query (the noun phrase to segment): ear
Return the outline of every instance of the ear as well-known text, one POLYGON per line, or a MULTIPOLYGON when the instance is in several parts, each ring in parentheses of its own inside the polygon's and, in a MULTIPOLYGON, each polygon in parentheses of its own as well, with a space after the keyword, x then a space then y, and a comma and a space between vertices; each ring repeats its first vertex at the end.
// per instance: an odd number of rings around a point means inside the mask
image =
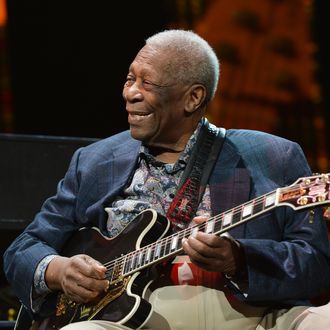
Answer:
POLYGON ((204 86, 200 84, 195 84, 191 86, 187 92, 187 96, 185 104, 185 109, 186 111, 191 113, 198 109, 205 99, 206 97, 206 90, 204 86))

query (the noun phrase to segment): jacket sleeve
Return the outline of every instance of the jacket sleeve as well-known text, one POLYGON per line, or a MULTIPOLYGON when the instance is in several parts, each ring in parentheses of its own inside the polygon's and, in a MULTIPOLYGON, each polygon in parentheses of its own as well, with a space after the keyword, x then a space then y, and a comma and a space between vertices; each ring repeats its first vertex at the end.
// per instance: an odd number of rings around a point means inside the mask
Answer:
MULTIPOLYGON (((330 271, 330 249, 326 225, 322 213, 322 208, 318 207, 312 217, 309 210, 295 211, 287 206, 282 206, 263 219, 248 224, 245 238, 238 240, 243 248, 246 257, 248 276, 248 289, 247 300, 253 302, 273 302, 296 305, 298 301, 313 298, 329 287, 330 271)), ((295 182, 298 178, 311 175, 309 167, 300 146, 295 143, 286 143, 285 152, 277 155, 275 147, 273 158, 283 160, 278 162, 270 160, 267 166, 268 173, 273 171, 284 174, 277 181, 278 186, 286 186, 295 182)), ((270 176, 274 178, 275 174, 270 176)))

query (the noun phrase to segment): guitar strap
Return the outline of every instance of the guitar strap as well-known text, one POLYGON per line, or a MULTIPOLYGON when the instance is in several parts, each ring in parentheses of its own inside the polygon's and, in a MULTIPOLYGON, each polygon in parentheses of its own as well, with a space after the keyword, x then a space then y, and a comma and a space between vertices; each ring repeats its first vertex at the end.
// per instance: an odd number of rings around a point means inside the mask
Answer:
POLYGON ((210 124, 206 118, 203 118, 203 122, 199 134, 184 172, 182 175, 177 192, 167 212, 167 218, 171 221, 174 230, 180 230, 186 227, 190 223, 196 212, 205 190, 208 180, 222 147, 225 138, 226 130, 223 128, 218 128, 210 124))

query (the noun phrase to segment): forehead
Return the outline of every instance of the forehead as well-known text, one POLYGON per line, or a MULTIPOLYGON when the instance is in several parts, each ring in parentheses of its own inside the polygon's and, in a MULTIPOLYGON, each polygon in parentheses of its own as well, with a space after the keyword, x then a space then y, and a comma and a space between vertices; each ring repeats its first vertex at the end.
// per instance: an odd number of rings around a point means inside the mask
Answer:
POLYGON ((169 51, 157 49, 157 48, 146 45, 139 51, 132 63, 129 70, 138 75, 151 75, 156 77, 160 76, 161 77, 164 75, 169 76, 171 72, 170 71, 171 64, 170 60, 171 56, 169 51))

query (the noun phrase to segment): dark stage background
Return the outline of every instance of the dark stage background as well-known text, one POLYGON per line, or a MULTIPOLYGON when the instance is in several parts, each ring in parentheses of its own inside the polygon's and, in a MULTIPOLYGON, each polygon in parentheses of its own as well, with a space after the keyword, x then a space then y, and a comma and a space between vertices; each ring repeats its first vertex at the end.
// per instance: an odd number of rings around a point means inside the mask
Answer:
POLYGON ((126 113, 122 101, 121 92, 129 64, 147 36, 165 27, 167 15, 164 11, 162 1, 120 1, 53 1, 9 0, 8 5, 8 21, 9 53, 12 64, 12 85, 14 116, 14 128, 17 133, 100 137, 110 135, 128 127, 126 123, 126 113))
MULTIPOLYGON (((12 125, 10 130, 15 133, 100 137, 105 137, 128 127, 121 93, 128 67, 146 37, 169 26, 175 26, 187 28, 194 28, 196 22, 215 1, 199 0, 115 1, 100 0, 95 2, 85 1, 72 1, 7 0, 8 21, 7 30, 8 57, 12 105, 12 125)), ((329 105, 330 90, 329 75, 329 50, 327 46, 327 32, 329 27, 325 0, 314 0, 312 7, 311 32, 317 48, 315 54, 316 64, 315 75, 321 86, 323 113, 328 122, 330 118, 329 105)), ((290 126, 280 133, 290 138, 290 126)), ((330 134, 324 136, 330 145, 330 134)), ((278 1, 278 3, 294 3, 294 1, 278 1)), ((224 67, 231 66, 224 60, 224 67)))

